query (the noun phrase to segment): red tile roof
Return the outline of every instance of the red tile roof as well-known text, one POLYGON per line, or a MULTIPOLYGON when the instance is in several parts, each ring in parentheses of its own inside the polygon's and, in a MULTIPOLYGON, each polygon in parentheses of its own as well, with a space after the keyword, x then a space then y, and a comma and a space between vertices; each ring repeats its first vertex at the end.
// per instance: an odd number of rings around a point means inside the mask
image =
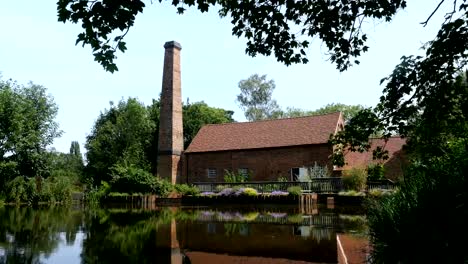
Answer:
POLYGON ((347 163, 343 169, 349 169, 353 167, 366 167, 373 162, 373 151, 379 146, 384 146, 384 149, 388 151, 389 158, 381 163, 385 163, 389 161, 401 152, 402 148, 406 143, 406 139, 403 139, 399 137, 390 137, 386 143, 383 139, 371 139, 371 149, 367 152, 360 153, 358 152, 349 152, 345 153, 345 162, 347 163))
POLYGON ((340 112, 336 112, 329 114, 303 117, 249 122, 221 124, 219 125, 206 125, 202 127, 185 152, 187 153, 196 152, 204 152, 230 150, 253 149, 291 146, 327 143, 330 135, 335 133, 338 126, 342 121, 342 117, 340 112))

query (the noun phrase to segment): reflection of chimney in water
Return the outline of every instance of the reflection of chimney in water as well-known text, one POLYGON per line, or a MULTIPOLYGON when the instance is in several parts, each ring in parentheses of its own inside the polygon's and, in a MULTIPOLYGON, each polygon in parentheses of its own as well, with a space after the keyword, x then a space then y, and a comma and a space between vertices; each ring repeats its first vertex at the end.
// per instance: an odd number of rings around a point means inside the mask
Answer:
POLYGON ((180 183, 181 163, 181 154, 183 150, 183 133, 182 112, 181 89, 181 76, 180 57, 181 45, 173 40, 164 44, 165 51, 162 84, 162 91, 160 101, 160 118, 158 148, 158 157, 157 172, 159 176, 168 180, 174 183, 180 183))

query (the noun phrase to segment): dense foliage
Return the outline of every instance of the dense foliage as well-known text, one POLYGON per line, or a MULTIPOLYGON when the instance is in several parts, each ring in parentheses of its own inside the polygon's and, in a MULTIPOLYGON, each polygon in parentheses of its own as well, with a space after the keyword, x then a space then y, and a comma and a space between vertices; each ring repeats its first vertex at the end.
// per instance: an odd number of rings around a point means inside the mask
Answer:
POLYGON ((208 106, 205 102, 201 101, 201 102, 190 103, 188 102, 183 105, 183 121, 184 143, 184 148, 187 148, 202 126, 209 124, 216 124, 229 123, 234 122, 233 116, 234 112, 232 111, 208 106))
POLYGON ((468 233, 465 227, 468 220, 468 210, 467 206, 468 196, 468 141, 464 139, 451 143, 444 155, 431 158, 429 163, 415 163, 407 174, 405 182, 395 194, 384 198, 372 205, 369 215, 369 222, 374 250, 373 258, 376 263, 466 263, 468 259, 468 254, 459 239, 465 237, 468 233))
MULTIPOLYGON (((152 105, 146 107, 135 98, 120 101, 116 104, 111 103, 110 108, 101 113, 97 120, 91 133, 87 138, 86 146, 87 150, 87 157, 86 176, 87 182, 96 187, 94 191, 99 193, 99 187, 103 181, 111 185, 110 191, 129 193, 153 193, 165 195, 172 190, 167 186, 166 182, 154 176, 157 170, 157 157, 159 126, 159 108, 160 104, 158 100, 153 100, 152 105)), ((188 146, 200 128, 206 124, 214 124, 232 122, 232 111, 210 107, 205 102, 196 102, 183 105, 184 145, 188 146)))
POLYGON ((365 189, 367 176, 367 172, 365 169, 356 167, 349 170, 343 172, 343 187, 345 190, 362 191, 365 189))
POLYGON ((72 184, 78 184, 81 178, 83 163, 78 142, 73 142, 70 154, 60 153, 46 149, 61 133, 55 120, 58 109, 52 97, 46 93, 45 87, 31 83, 25 86, 10 80, 6 81, 0 81, 0 197, 4 197, 7 202, 35 203, 40 202, 60 202, 69 201, 71 197, 72 184))
POLYGON ((35 177, 47 177, 49 174, 46 154, 46 147, 51 144, 54 139, 60 135, 58 128, 58 124, 54 120, 57 114, 57 107, 52 97, 47 94, 45 87, 31 83, 26 86, 20 85, 10 80, 6 81, 0 80, 0 186, 4 186, 6 182, 18 176, 35 177))

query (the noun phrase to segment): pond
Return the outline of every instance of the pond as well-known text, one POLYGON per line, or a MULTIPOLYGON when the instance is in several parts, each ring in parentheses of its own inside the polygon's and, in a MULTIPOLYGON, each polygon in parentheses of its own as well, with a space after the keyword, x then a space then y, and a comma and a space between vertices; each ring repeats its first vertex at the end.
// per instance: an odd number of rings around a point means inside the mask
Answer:
POLYGON ((200 263, 325 263, 364 262, 368 251, 366 219, 362 209, 346 207, 315 207, 302 210, 295 206, 278 206, 273 205, 257 207, 164 207, 151 210, 117 207, 112 208, 56 207, 8 207, 0 208, 0 263, 170 263, 175 264, 200 263))

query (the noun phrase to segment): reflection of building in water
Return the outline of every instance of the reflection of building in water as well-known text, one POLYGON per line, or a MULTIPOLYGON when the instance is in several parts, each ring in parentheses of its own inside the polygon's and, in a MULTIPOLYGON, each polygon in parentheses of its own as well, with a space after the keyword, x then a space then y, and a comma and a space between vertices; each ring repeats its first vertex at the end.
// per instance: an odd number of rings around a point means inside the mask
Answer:
MULTIPOLYGON (((368 246, 367 239, 337 233, 335 221, 326 221, 328 214, 308 216, 302 217, 311 225, 297 224, 286 224, 272 221, 269 217, 261 218, 262 214, 257 215, 257 219, 264 219, 268 223, 250 222, 239 222, 237 218, 231 218, 239 212, 222 212, 222 218, 211 212, 209 213, 201 213, 202 217, 194 221, 181 221, 177 223, 173 219, 170 224, 162 225, 157 229, 156 254, 158 254, 157 259, 161 263, 182 264, 193 263, 220 263, 224 264, 235 263, 301 264, 312 263, 365 263, 368 246), (332 225, 315 226, 310 223, 327 223, 332 225), (321 220, 311 220, 319 216, 326 217, 321 220)), ((283 214, 277 213, 271 217, 288 219, 283 214)))
POLYGON ((294 236, 294 230, 298 226, 293 224, 271 224, 228 222, 224 221, 216 222, 210 222, 196 221, 189 223, 179 222, 177 226, 178 230, 177 234, 180 246, 191 261, 191 263, 225 263, 214 261, 219 259, 231 263, 236 260, 248 263, 287 263, 280 261, 288 259, 298 261, 302 261, 324 263, 337 263, 337 258, 336 237, 333 229, 329 228, 311 227, 310 233, 312 234, 315 229, 323 229, 323 232, 330 232, 330 235, 321 234, 320 241, 312 236, 294 236), (210 257, 203 262, 196 262, 197 259, 202 261, 202 256, 210 257), (226 259, 217 255, 228 254, 230 256, 226 259), (195 252, 203 255, 191 254, 195 252), (318 252, 313 254, 310 252, 318 252))

